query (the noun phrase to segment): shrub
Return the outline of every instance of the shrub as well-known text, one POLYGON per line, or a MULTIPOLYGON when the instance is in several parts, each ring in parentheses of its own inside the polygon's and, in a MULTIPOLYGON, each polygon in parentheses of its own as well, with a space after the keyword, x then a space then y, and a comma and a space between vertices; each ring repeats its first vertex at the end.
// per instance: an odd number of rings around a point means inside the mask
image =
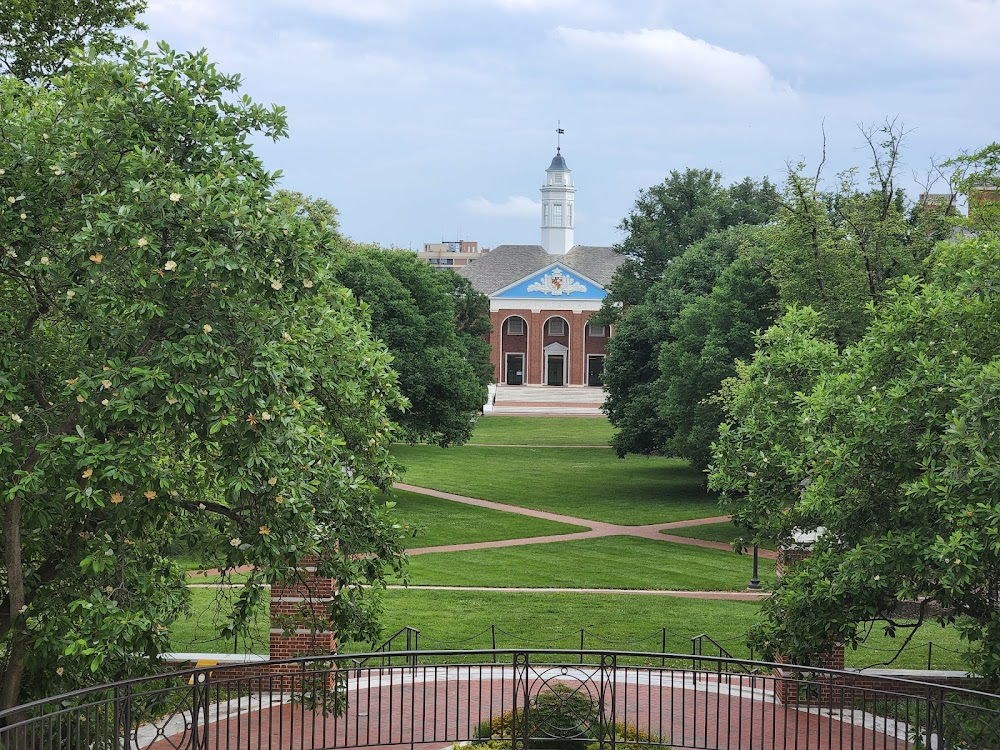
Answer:
MULTIPOLYGON (((599 706, 586 692, 562 683, 556 683, 538 694, 529 704, 528 727, 523 727, 519 715, 521 708, 507 711, 480 724, 476 731, 474 745, 485 750, 510 750, 515 724, 529 735, 527 747, 545 750, 599 750, 600 742, 597 736, 600 720, 599 706)), ((658 745, 662 742, 658 736, 645 732, 630 724, 619 722, 612 727, 616 744, 633 745, 658 745)), ((611 737, 607 736, 604 743, 610 742, 611 737)))

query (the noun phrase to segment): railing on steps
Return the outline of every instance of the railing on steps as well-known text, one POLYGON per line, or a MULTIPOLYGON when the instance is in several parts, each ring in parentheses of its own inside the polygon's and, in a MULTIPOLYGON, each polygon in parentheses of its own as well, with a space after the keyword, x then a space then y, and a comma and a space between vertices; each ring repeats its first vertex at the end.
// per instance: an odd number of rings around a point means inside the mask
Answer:
POLYGON ((692 669, 702 670, 702 660, 705 655, 705 643, 709 644, 716 650, 714 663, 717 673, 721 674, 724 665, 736 667, 736 671, 748 674, 756 674, 747 664, 753 664, 754 654, 751 649, 749 660, 745 662, 736 658, 717 641, 707 634, 703 633, 691 638, 692 669))
POLYGON ((397 652, 407 652, 405 658, 407 663, 417 664, 419 647, 420 630, 409 626, 404 626, 365 656, 352 658, 354 666, 363 666, 375 659, 380 659, 384 665, 391 664, 393 658, 397 652), (395 647, 402 644, 402 648, 395 647))

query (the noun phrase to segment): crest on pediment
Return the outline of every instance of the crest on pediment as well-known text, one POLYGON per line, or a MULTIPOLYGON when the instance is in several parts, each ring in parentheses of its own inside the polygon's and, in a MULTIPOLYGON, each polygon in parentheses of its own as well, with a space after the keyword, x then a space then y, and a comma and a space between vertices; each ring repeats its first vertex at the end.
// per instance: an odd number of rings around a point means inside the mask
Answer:
POLYGON ((561 269, 557 268, 550 273, 543 276, 537 281, 527 286, 527 292, 540 292, 544 294, 556 296, 569 295, 576 292, 586 292, 588 287, 568 274, 564 274, 561 269))

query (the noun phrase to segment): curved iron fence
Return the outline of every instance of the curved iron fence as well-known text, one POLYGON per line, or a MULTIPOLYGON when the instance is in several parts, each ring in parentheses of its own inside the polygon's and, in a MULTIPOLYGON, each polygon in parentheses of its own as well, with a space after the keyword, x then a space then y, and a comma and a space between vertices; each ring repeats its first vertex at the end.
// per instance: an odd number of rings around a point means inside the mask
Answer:
POLYGON ((0 748, 6 750, 320 750, 363 747, 438 748, 465 741, 489 750, 540 748, 547 750, 588 750, 621 745, 711 749, 776 748, 806 750, 934 748, 938 750, 995 750, 1000 747, 1000 696, 938 684, 883 678, 875 683, 869 675, 707 656, 633 652, 523 649, 355 654, 183 671, 78 691, 0 712, 0 748))

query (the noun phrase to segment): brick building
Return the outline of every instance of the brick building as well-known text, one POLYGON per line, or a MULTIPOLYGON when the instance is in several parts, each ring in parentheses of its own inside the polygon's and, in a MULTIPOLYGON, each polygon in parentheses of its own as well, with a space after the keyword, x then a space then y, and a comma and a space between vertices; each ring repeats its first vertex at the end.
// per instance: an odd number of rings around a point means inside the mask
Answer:
POLYGON ((609 247, 574 245, 575 186, 561 151, 558 147, 541 189, 542 199, 541 245, 501 245, 468 266, 456 270, 490 299, 492 357, 498 382, 510 385, 579 385, 600 386, 607 341, 612 332, 608 327, 591 324, 590 318, 600 309, 607 285, 623 259, 609 247))

